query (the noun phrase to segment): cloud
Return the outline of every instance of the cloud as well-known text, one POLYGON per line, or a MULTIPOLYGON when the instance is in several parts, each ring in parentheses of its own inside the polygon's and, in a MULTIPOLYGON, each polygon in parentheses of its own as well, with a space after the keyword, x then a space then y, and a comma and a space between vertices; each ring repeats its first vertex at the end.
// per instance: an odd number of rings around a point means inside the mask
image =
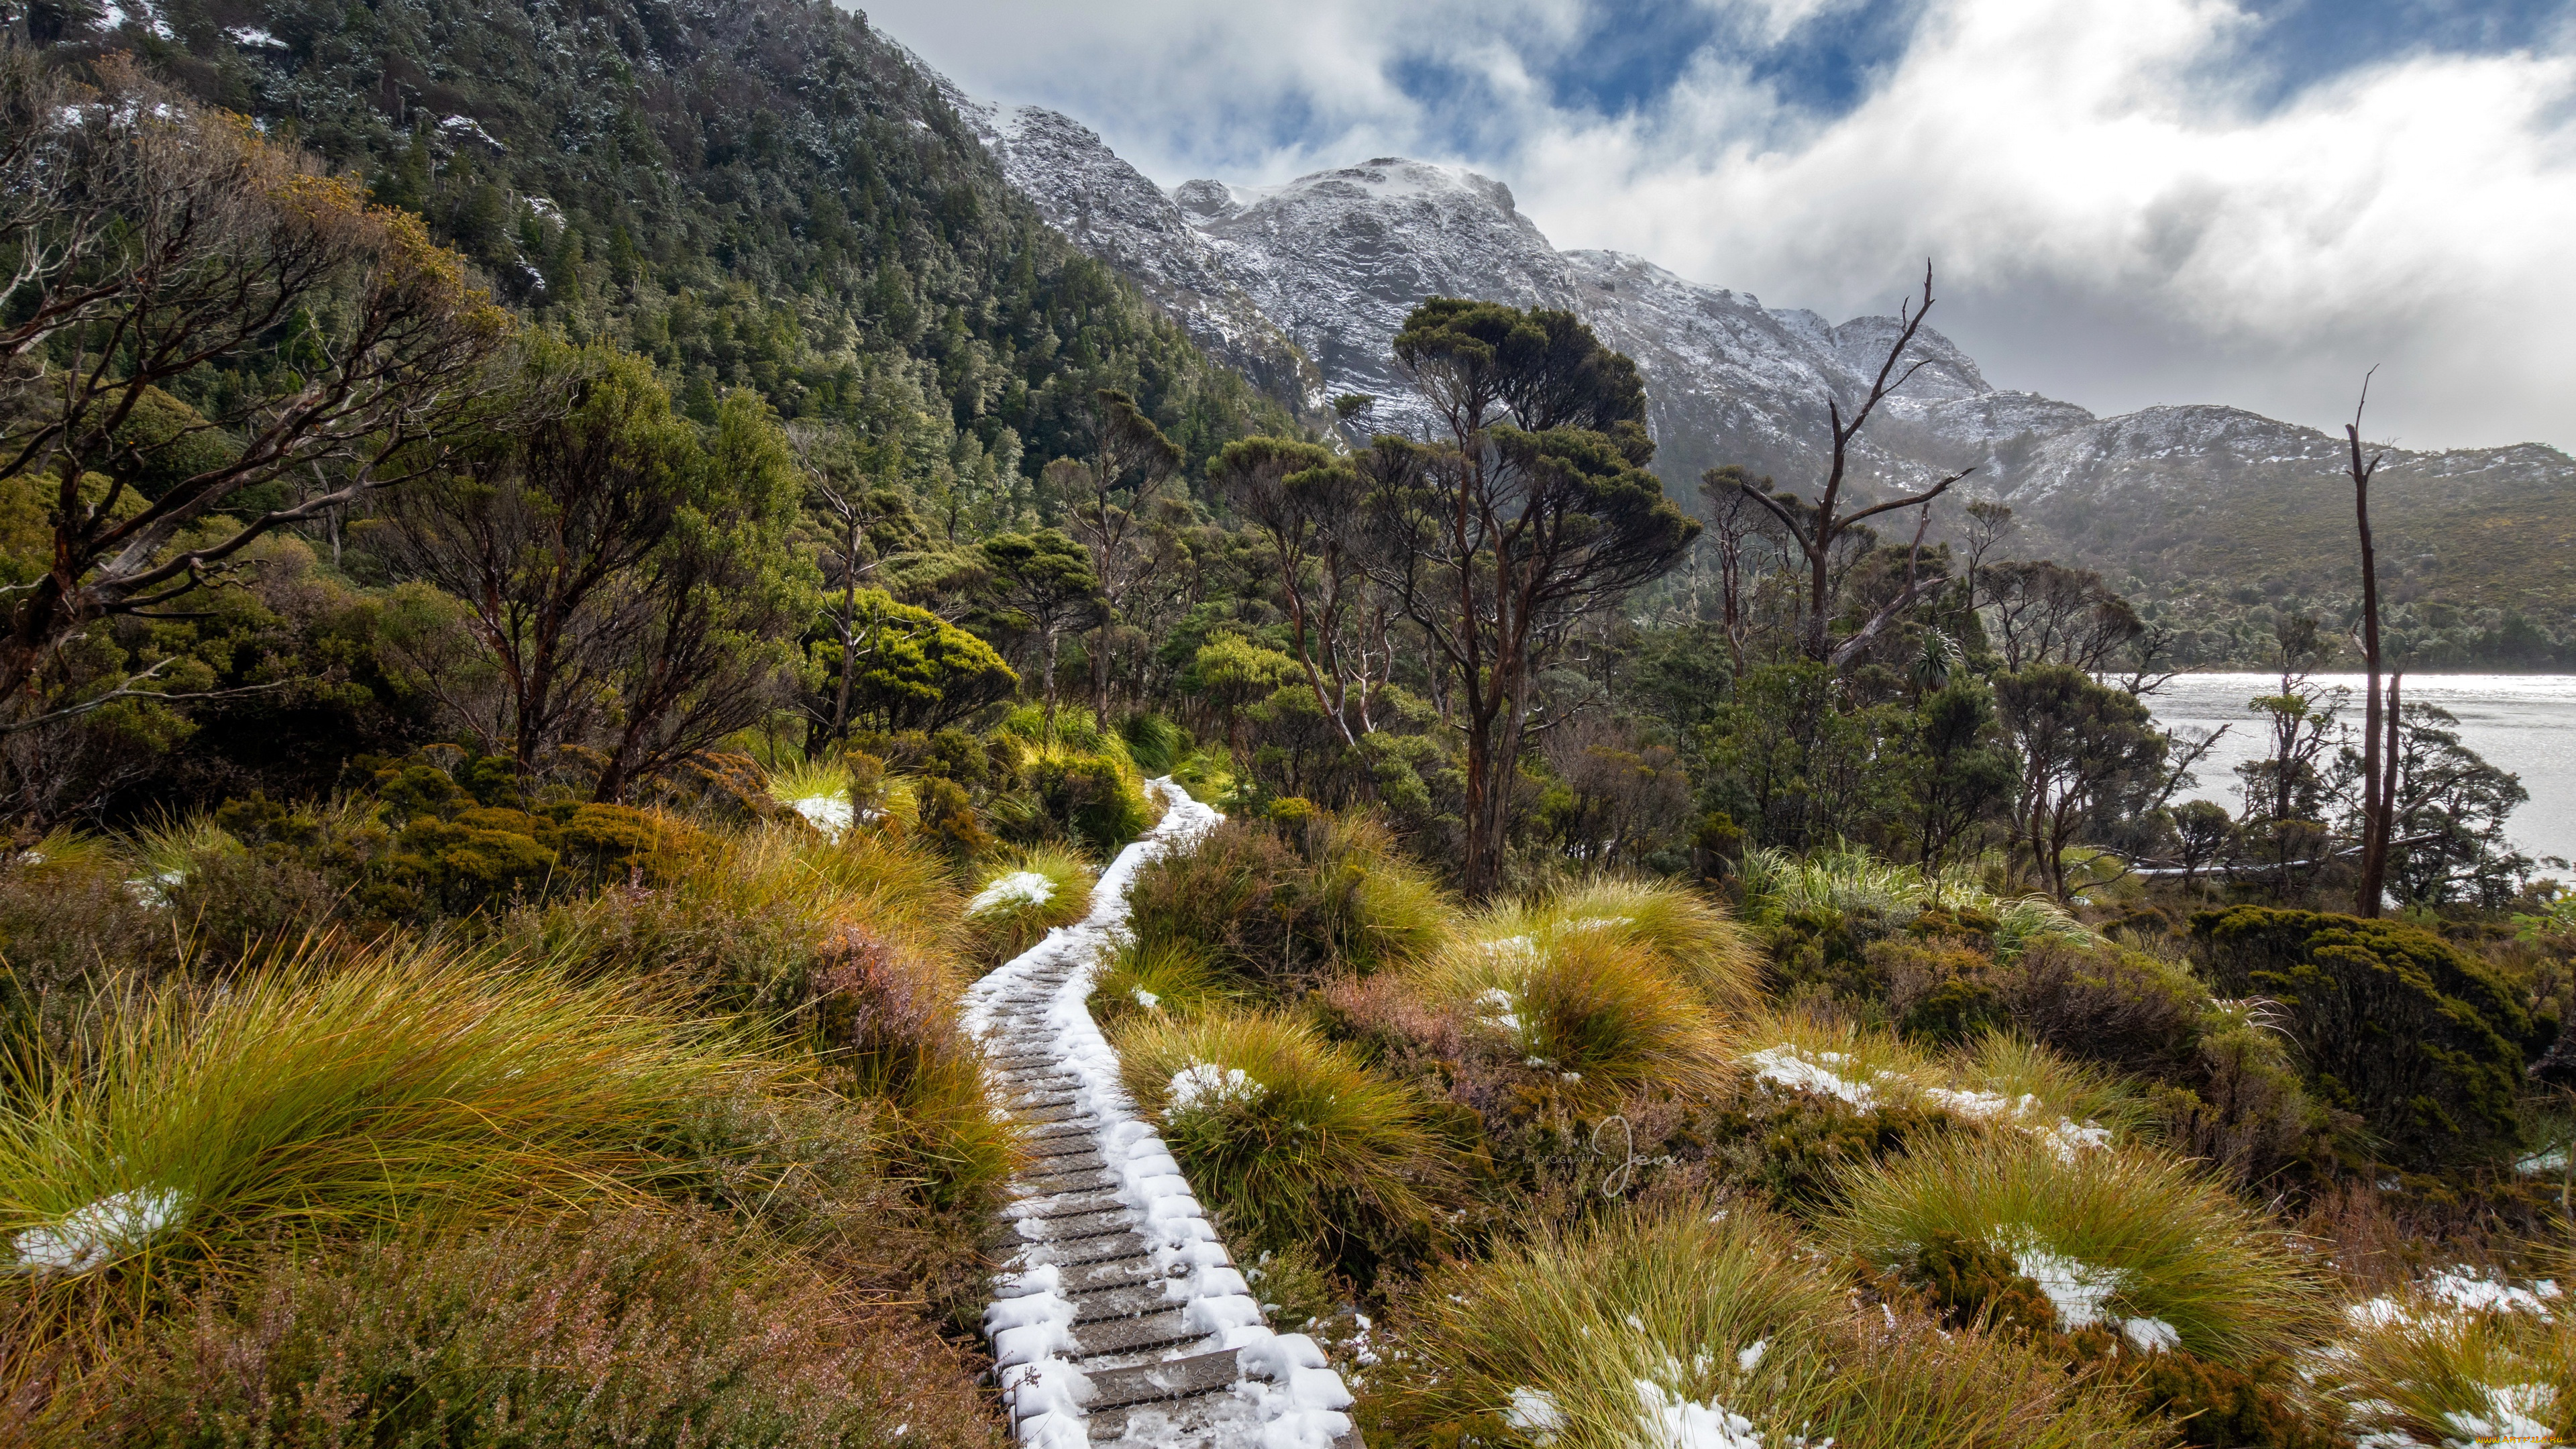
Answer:
POLYGON ((2527 26, 2517 48, 2418 45, 2287 86, 2259 57, 2277 21, 2225 0, 1918 0, 1709 0, 1696 51, 1617 108, 1554 83, 1569 50, 1652 16, 1558 0, 1406 6, 1306 0, 1295 6, 958 4, 903 0, 875 16, 973 90, 1065 108, 1167 184, 1205 173, 1256 185, 1376 154, 1420 154, 1497 174, 1556 244, 1635 251, 1686 275, 1838 315, 1887 308, 1930 255, 1944 278, 1937 323, 1978 356, 1992 379, 2115 412, 2155 402, 2223 401, 2318 425, 2346 416, 2362 370, 2379 363, 2372 429, 2421 447, 2540 440, 2576 447, 2576 266, 2576 23, 2527 26), (1802 64, 1863 32, 1899 38, 1845 99, 1801 82, 1802 64))

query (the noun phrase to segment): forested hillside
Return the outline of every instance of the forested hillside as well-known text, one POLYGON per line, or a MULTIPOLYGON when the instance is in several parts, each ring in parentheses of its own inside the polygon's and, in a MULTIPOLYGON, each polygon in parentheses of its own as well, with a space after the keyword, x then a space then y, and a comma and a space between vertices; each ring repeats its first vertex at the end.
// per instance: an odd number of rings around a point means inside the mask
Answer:
MULTIPOLYGON (((365 174, 377 201, 414 210, 491 277, 497 296, 577 339, 605 335, 648 356, 674 379, 684 407, 703 418, 719 388, 754 387, 788 418, 829 419, 902 440, 905 476, 958 499, 987 527, 1010 516, 1012 481, 1071 448, 1072 418, 1098 386, 1126 389, 1197 459, 1247 426, 1257 405, 1237 376, 1209 368, 1171 325, 1038 220, 923 76, 861 17, 820 2, 733 0, 717 5, 396 3, 342 6, 180 1, 100 32, 202 99, 256 117, 270 133, 365 174)), ((52 13, 68 39, 83 12, 77 5, 52 13)))

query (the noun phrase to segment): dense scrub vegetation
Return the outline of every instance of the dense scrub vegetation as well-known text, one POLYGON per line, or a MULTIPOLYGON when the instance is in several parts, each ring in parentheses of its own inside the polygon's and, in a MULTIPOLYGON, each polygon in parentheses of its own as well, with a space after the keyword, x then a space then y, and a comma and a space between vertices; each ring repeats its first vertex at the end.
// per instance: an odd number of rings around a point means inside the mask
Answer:
POLYGON ((976 1379, 983 1229, 1015 1161, 955 1007, 966 980, 1072 919, 1166 776, 1230 818, 1135 881, 1131 935, 1093 980, 1092 1012, 1275 1317, 1327 1345, 1378 1444, 2301 1445, 2570 1433, 2567 1207, 2576 907, 2500 834, 2522 790, 2418 706, 2394 722, 2394 852, 2378 898, 2357 899, 2361 753, 2328 691, 2320 620, 2283 616, 2240 811, 2171 803, 2204 743, 2159 730, 2146 705, 2167 640, 2098 577, 1991 548, 1889 543, 1836 492, 1713 471, 1692 517, 1654 485, 1637 374, 1570 315, 1445 299, 1417 310, 1396 346, 1443 422, 1438 437, 1371 436, 1365 397, 1303 436, 1032 216, 900 55, 852 16, 765 2, 681 12, 219 11, 34 9, 0 57, 0 212, 14 284, 0 302, 0 774, 12 837, 0 866, 0 1189, 7 1433, 60 1443, 990 1442, 1005 1432, 976 1379))

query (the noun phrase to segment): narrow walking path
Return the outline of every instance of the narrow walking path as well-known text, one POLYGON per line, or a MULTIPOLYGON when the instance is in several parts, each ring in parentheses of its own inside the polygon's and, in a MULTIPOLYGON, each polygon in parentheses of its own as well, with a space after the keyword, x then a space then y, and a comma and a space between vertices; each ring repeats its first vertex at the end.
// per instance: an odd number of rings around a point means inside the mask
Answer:
POLYGON ((992 1240, 1002 1264, 984 1320, 1019 1439, 1051 1449, 1102 1443, 1216 1449, 1359 1449, 1347 1391, 1310 1337, 1272 1332, 1168 1151, 1120 1085, 1117 1059, 1084 1004, 1098 968, 1125 934, 1129 889, 1139 868, 1165 849, 1186 846, 1221 818, 1164 778, 1148 785, 1168 807, 1160 825, 1121 853, 1096 884, 1091 913, 975 983, 967 995, 967 1027, 984 1042, 995 1099, 1023 1128, 1031 1152, 992 1240))

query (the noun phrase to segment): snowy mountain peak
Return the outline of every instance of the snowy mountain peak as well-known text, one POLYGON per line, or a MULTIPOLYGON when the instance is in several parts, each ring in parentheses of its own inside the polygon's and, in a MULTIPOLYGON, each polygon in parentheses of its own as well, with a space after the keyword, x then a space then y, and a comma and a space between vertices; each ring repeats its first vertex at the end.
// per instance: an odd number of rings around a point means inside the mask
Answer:
MULTIPOLYGON (((1573 310, 1637 363, 1647 385, 1658 470, 1675 496, 1693 500, 1702 470, 1731 462, 1801 487, 1816 482, 1827 461, 1829 399, 1848 409, 1865 395, 1902 323, 1870 315, 1835 323, 1810 310, 1768 308, 1755 295, 1691 281, 1640 257, 1609 251, 1557 251, 1500 181, 1459 167, 1385 156, 1259 189, 1197 178, 1166 192, 1113 153, 1092 130, 1054 111, 977 102, 948 88, 951 99, 1043 215, 1087 251, 1128 273, 1205 346, 1319 423, 1331 395, 1357 391, 1379 399, 1371 425, 1411 433, 1429 424, 1391 360, 1391 341, 1412 308, 1431 296, 1460 296, 1573 310)), ((1922 329, 1899 367, 1914 369, 1864 432, 1853 455, 1854 485, 1867 494, 1974 467, 1961 496, 2003 497, 2019 510, 2030 547, 2190 575, 2185 555, 2150 540, 2197 535, 2195 522, 2260 496, 2282 500, 2333 487, 2335 441, 2316 431, 2222 406, 2159 407, 2105 420, 2074 404, 1991 386, 1973 359, 1939 331, 1922 329)), ((2447 489, 2446 498, 2576 497, 2576 464, 2554 449, 2532 447, 2389 454, 2392 503, 2414 487, 2447 489)))

